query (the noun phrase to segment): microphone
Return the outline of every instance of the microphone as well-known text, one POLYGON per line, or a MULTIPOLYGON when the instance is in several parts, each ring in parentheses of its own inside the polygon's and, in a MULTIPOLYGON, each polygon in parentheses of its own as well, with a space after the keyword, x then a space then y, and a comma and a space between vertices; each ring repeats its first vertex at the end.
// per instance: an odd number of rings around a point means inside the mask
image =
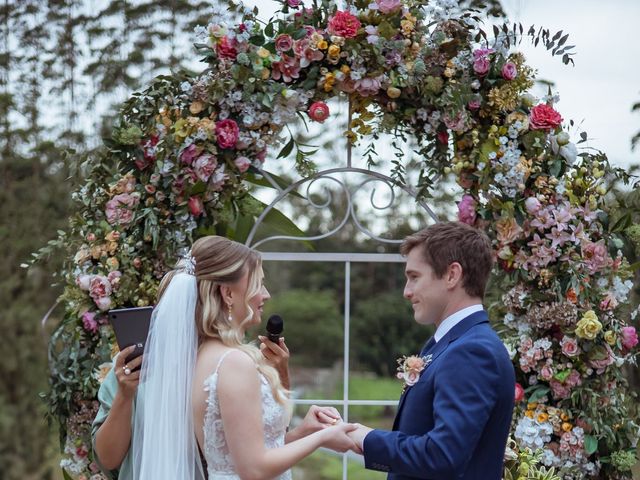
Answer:
POLYGON ((283 330, 283 319, 279 315, 275 314, 270 316, 266 324, 267 338, 271 341, 277 344, 279 343, 279 339, 283 330))

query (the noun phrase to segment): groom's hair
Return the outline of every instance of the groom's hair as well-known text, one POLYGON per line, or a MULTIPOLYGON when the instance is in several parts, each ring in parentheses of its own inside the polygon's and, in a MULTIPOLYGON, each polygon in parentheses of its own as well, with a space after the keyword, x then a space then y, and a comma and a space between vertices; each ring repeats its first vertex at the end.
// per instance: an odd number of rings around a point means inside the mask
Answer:
POLYGON ((437 278, 442 278, 451 264, 455 262, 461 264, 463 275, 463 287, 467 294, 473 297, 483 298, 493 263, 493 254, 490 240, 484 232, 464 223, 458 222, 441 222, 430 226, 405 238, 401 246, 401 253, 406 256, 415 248, 420 248, 424 259, 432 268, 437 278))

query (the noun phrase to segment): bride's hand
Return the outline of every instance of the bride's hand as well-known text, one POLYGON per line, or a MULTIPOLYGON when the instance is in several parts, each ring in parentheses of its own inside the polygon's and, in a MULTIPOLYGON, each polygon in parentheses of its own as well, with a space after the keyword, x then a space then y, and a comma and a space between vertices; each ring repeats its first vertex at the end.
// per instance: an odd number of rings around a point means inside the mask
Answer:
POLYGON ((293 441, 297 439, 302 438, 315 432, 332 426, 341 421, 341 417, 338 411, 332 407, 320 407, 313 404, 309 409, 302 422, 287 434, 287 442, 293 441))
POLYGON ((322 432, 325 438, 322 444, 322 446, 333 450, 337 452, 343 453, 349 450, 359 453, 361 451, 349 434, 358 428, 358 424, 344 423, 339 423, 331 427, 324 429, 322 432))
POLYGON ((277 344, 271 341, 266 336, 258 336, 260 343, 260 349, 267 362, 277 370, 280 377, 281 382, 286 389, 290 389, 289 382, 289 363, 290 353, 283 337, 280 338, 277 344))

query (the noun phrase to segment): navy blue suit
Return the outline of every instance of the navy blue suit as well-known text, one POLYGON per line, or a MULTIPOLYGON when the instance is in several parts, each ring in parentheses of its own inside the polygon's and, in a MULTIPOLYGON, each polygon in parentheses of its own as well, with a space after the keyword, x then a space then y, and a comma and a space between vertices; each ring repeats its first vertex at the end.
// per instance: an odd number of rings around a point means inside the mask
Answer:
POLYGON ((422 372, 418 382, 402 395, 392 431, 373 430, 365 438, 363 448, 366 468, 389 472, 388 480, 422 479, 435 480, 500 480, 502 476, 504 452, 513 412, 515 383, 514 369, 504 345, 488 323, 487 312, 481 311, 470 315, 457 324, 437 343, 424 351, 422 355, 431 355, 431 361, 422 372))

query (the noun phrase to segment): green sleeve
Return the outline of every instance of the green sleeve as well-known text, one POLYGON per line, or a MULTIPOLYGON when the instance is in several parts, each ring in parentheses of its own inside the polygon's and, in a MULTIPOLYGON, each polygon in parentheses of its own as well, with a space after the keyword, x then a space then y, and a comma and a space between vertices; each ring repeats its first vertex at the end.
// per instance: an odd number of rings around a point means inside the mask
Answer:
POLYGON ((95 440, 97 431, 105 421, 109 413, 118 388, 117 381, 113 368, 112 368, 107 375, 102 383, 98 392, 98 400, 100 405, 99 410, 92 424, 92 439, 93 459, 107 477, 111 480, 118 478, 118 470, 109 471, 102 466, 95 450, 95 440))

